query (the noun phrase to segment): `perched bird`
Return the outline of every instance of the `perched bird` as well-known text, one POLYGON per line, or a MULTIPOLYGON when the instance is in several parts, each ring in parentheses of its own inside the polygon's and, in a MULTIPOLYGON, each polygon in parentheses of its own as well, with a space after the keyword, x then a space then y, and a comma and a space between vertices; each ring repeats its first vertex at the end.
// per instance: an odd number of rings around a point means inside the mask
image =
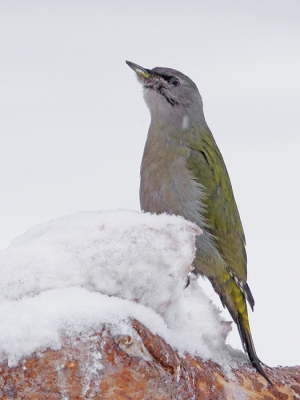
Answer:
POLYGON ((224 307, 228 309, 238 328, 244 350, 248 353, 251 363, 266 380, 271 383, 263 369, 254 347, 249 324, 246 299, 253 311, 254 300, 247 282, 247 263, 244 232, 234 196, 229 176, 222 156, 204 117, 202 99, 195 83, 184 74, 171 68, 157 67, 150 70, 128 61, 125 62, 136 72, 138 79, 143 86, 144 97, 151 113, 151 120, 141 166, 140 201, 142 210, 154 213, 165 213, 179 215, 197 224, 203 231, 203 235, 196 237, 196 257, 194 263, 195 273, 207 277, 218 294, 224 307))

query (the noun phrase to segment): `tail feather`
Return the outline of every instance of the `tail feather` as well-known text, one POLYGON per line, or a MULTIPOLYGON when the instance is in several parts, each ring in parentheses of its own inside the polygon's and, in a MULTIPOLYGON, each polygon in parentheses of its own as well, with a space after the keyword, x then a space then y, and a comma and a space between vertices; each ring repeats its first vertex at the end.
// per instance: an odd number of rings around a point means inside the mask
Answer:
POLYGON ((251 334, 249 323, 246 300, 247 299, 252 309, 254 305, 254 300, 248 284, 242 282, 227 271, 225 271, 222 278, 223 284, 222 290, 217 291, 218 287, 215 283, 215 289, 220 296, 222 303, 228 310, 237 325, 244 350, 247 352, 252 365, 267 381, 268 383, 273 384, 262 368, 261 363, 256 353, 251 334))
POLYGON ((243 282, 228 271, 224 270, 221 278, 217 279, 214 277, 209 277, 215 291, 219 294, 223 306, 227 308, 238 328, 242 344, 244 349, 248 354, 250 360, 253 367, 272 385, 272 382, 262 368, 261 363, 256 353, 251 334, 249 323, 246 299, 247 299, 252 309, 254 305, 254 299, 247 283, 243 282))
POLYGON ((256 353, 251 334, 252 333, 248 332, 245 326, 242 315, 239 313, 238 315, 237 324, 242 343, 245 351, 247 352, 252 365, 267 381, 269 383, 273 386, 273 384, 263 369, 261 365, 261 362, 258 357, 256 353))

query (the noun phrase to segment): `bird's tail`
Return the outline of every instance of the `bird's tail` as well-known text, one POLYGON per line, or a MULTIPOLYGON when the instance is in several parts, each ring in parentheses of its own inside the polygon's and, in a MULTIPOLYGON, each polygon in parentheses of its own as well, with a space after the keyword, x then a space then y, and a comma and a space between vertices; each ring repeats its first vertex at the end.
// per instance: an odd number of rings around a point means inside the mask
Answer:
POLYGON ((273 384, 261 366, 261 362, 258 357, 256 353, 252 338, 248 319, 247 310, 246 311, 246 315, 243 316, 242 314, 238 313, 237 324, 241 340, 245 351, 247 352, 252 365, 267 381, 268 383, 273 384))
POLYGON ((222 291, 218 291, 216 286, 212 280, 212 282, 215 289, 219 295, 224 307, 226 307, 237 325, 244 350, 248 353, 249 358, 254 368, 266 379, 268 383, 272 384, 271 380, 268 377, 261 366, 261 362, 257 356, 251 334, 248 316, 246 297, 248 300, 253 310, 254 300, 247 284, 244 284, 241 289, 242 283, 238 281, 227 271, 223 272, 222 280, 223 284, 222 291))

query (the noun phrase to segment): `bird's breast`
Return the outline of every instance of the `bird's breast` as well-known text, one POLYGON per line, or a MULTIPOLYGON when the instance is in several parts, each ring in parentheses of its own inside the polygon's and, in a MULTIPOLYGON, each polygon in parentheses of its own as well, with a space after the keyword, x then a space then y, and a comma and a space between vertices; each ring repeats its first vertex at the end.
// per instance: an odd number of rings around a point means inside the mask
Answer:
POLYGON ((164 213, 180 215, 203 227, 203 209, 201 201, 204 190, 194 179, 186 164, 186 160, 189 154, 189 150, 183 146, 180 146, 171 142, 148 139, 146 144, 142 161, 141 170, 140 199, 141 209, 145 211, 159 214, 164 213))

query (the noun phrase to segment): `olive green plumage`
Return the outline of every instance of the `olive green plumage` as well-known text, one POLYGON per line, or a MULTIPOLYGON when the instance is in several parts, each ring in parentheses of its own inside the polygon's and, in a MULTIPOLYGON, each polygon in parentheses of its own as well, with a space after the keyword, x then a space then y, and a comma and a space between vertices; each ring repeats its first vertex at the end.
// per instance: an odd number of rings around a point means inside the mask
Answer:
POLYGON ((252 340, 248 317, 246 299, 253 310, 254 300, 247 283, 247 263, 244 233, 229 177, 223 158, 207 125, 204 117, 202 99, 194 82, 182 73, 172 69, 159 67, 149 70, 127 61, 127 63, 137 74, 144 88, 144 96, 151 113, 151 122, 145 147, 141 168, 141 179, 140 192, 141 208, 145 211, 180 215, 196 223, 204 232, 196 238, 195 273, 206 276, 220 297, 222 303, 229 311, 238 328, 243 346, 249 357, 253 366, 271 383, 264 371, 258 358, 252 340))
POLYGON ((195 140, 188 140, 188 146, 190 149, 190 155, 187 160, 187 165, 190 170, 197 181, 205 187, 205 195, 203 202, 206 206, 205 217, 208 223, 209 231, 218 239, 215 243, 218 250, 227 263, 227 267, 242 280, 246 281, 247 277, 246 270, 247 259, 246 258, 244 233, 239 214, 236 204, 227 170, 221 154, 209 130, 203 129, 202 131, 198 130, 193 134, 186 134, 195 140))

